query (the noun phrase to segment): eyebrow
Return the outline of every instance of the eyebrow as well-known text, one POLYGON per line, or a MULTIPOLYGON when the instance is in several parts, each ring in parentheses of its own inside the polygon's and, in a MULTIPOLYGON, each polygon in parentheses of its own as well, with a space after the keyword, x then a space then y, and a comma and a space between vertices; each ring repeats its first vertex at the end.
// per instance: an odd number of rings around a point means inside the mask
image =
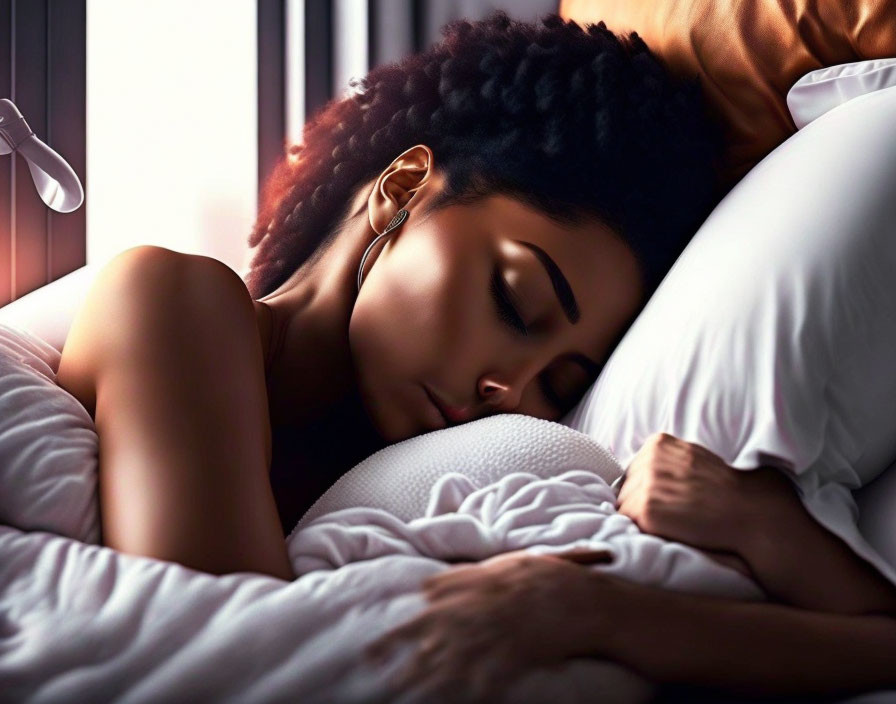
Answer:
POLYGON ((577 324, 580 318, 580 313, 578 304, 568 281, 554 260, 541 248, 533 243, 522 240, 513 240, 516 242, 527 247, 535 253, 547 272, 564 313, 571 324, 577 324))
MULTIPOLYGON (((552 283, 553 288, 565 315, 571 324, 576 325, 580 318, 580 312, 577 301, 570 285, 562 271, 549 254, 536 244, 523 240, 513 240, 516 242, 532 250, 544 267, 552 283)), ((581 366, 591 376, 597 376, 601 367, 591 359, 579 353, 572 353, 566 357, 581 366)))
POLYGON ((547 271, 556 294, 567 320, 574 325, 579 322, 579 304, 572 292, 572 288, 560 268, 550 255, 536 244, 522 240, 513 240, 516 242, 532 250, 544 266, 545 271, 547 271))

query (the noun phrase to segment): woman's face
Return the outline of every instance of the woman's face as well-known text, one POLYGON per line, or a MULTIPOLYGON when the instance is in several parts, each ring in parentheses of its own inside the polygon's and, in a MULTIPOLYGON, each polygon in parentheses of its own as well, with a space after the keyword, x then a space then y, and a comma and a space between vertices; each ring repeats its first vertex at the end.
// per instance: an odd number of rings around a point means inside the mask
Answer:
POLYGON ((429 393, 455 409, 454 424, 498 413, 517 413, 558 421, 580 398, 595 379, 614 342, 639 311, 644 296, 639 268, 630 248, 607 227, 596 220, 574 228, 558 225, 540 212, 507 196, 495 195, 473 205, 452 206, 415 221, 413 203, 407 220, 371 252, 350 320, 349 337, 358 390, 371 421, 385 441, 394 442, 446 426, 429 393))

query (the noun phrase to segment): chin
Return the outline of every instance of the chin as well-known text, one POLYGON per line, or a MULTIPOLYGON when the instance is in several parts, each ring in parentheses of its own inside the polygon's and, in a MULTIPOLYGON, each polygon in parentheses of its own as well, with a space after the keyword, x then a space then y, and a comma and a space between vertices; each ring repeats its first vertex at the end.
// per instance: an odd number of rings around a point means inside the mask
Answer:
POLYGON ((437 428, 426 428, 422 423, 423 419, 402 414, 401 409, 396 402, 398 394, 385 394, 385 398, 393 403, 380 402, 370 394, 362 395, 362 401, 372 432, 375 432, 383 444, 394 444, 432 431, 437 428), (409 426, 409 421, 413 422, 409 426))
POLYGON ((382 443, 387 444, 397 442, 403 438, 398 437, 396 432, 387 419, 389 409, 367 388, 359 382, 357 388, 361 407, 366 421, 368 433, 374 434, 382 443))
POLYGON ((375 424, 374 427, 377 434, 383 443, 388 444, 393 444, 406 439, 406 436, 396 432, 390 428, 375 424))

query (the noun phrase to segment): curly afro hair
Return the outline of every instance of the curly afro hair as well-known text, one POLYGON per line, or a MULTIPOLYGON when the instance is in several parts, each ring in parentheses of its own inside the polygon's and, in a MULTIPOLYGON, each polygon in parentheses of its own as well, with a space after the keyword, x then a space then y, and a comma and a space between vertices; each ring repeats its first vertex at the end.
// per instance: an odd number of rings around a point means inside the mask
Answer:
POLYGON ((445 177, 445 190, 428 203, 427 212, 501 193, 534 207, 558 223, 574 225, 593 217, 610 226, 628 243, 641 265, 648 298, 720 197, 718 179, 723 132, 706 111, 698 78, 673 78, 636 32, 619 38, 602 23, 581 26, 552 12, 534 23, 513 20, 502 10, 494 10, 482 21, 454 20, 441 29, 444 39, 427 50, 372 69, 364 79, 350 81, 354 94, 329 101, 306 122, 303 143, 291 145, 263 187, 258 215, 248 242, 255 251, 245 279, 254 300, 273 292, 305 262, 314 263, 336 235, 359 188, 376 177, 402 152, 420 142, 430 146, 445 177))

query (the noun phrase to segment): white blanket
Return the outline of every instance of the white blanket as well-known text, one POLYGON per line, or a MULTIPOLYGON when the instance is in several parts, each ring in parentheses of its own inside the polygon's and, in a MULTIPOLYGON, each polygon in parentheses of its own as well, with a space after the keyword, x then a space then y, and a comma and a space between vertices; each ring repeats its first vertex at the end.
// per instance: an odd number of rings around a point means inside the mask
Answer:
MULTIPOLYGON (((610 483, 622 470, 609 454, 584 435, 561 425, 518 415, 496 416, 411 439, 380 451, 347 474, 320 500, 288 538, 288 551, 297 576, 293 583, 246 572, 217 578, 170 562, 122 554, 97 544, 96 435, 89 414, 54 381, 60 353, 25 331, 0 325, 0 699, 58 702, 115 700, 129 702, 214 700, 331 702, 424 701, 425 692, 390 692, 388 678, 407 660, 410 645, 396 650, 388 664, 376 670, 362 663, 362 648, 424 608, 420 582, 459 560, 477 560, 511 550, 562 551, 578 547, 610 550, 614 562, 590 567, 638 582, 686 591, 748 599, 764 598, 755 583, 688 546, 640 533, 632 521, 615 513, 610 483)), ((534 671, 509 686, 507 701, 648 701, 653 686, 617 664, 582 658, 557 671, 534 671)))

